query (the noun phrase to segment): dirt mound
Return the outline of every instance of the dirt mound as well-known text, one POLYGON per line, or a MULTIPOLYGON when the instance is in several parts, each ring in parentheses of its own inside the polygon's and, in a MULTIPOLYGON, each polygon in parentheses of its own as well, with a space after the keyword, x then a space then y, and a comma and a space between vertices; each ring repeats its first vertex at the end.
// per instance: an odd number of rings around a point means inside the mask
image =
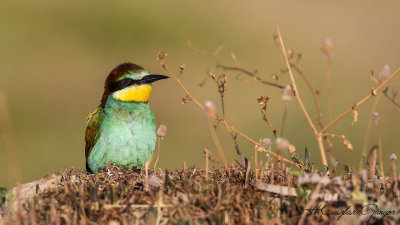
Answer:
POLYGON ((395 184, 389 179, 376 179, 372 182, 368 181, 365 171, 344 177, 331 178, 313 173, 301 173, 276 163, 257 171, 257 178, 255 171, 233 164, 228 167, 209 171, 207 177, 204 169, 188 168, 181 171, 165 171, 159 172, 121 168, 111 165, 97 174, 89 174, 82 170, 72 169, 47 176, 26 186, 13 189, 15 198, 2 205, 0 213, 0 224, 19 224, 23 221, 27 224, 203 224, 299 224, 319 224, 348 223, 371 224, 379 221, 393 224, 400 223, 398 207, 400 202, 394 190, 395 184))

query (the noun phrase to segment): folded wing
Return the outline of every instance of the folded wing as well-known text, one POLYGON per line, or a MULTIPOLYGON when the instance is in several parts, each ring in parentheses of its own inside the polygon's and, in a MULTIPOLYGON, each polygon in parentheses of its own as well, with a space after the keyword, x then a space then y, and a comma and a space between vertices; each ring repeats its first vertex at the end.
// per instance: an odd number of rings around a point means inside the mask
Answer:
POLYGON ((86 160, 87 160, 91 151, 93 147, 96 143, 98 139, 98 134, 100 126, 104 118, 104 109, 100 106, 94 110, 88 115, 87 120, 87 126, 85 134, 85 140, 86 144, 85 149, 85 156, 86 160))

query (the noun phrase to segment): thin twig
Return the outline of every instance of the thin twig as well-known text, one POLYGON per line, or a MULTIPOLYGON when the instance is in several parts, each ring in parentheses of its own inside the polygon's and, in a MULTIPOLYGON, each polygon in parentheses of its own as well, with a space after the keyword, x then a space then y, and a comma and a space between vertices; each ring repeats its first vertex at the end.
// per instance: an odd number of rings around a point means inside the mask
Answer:
POLYGON ((382 151, 382 140, 381 129, 379 124, 377 124, 378 130, 378 144, 379 148, 378 149, 379 153, 380 175, 383 179, 384 177, 383 160, 382 151))
POLYGON ((267 104, 270 98, 269 96, 261 96, 261 97, 257 99, 259 106, 260 104, 261 110, 262 118, 268 125, 272 131, 275 139, 277 138, 277 130, 273 125, 271 121, 269 119, 267 115, 267 104))
POLYGON ((224 70, 225 71, 237 71, 249 76, 255 79, 255 81, 260 82, 260 83, 268 85, 282 89, 285 87, 285 86, 275 83, 263 80, 262 78, 258 76, 254 73, 244 69, 236 67, 231 67, 222 65, 218 63, 217 66, 217 68, 220 68, 224 70))
MULTIPOLYGON (((164 59, 166 55, 160 54, 159 55, 159 60, 162 66, 167 72, 169 76, 175 80, 184 91, 190 100, 194 102, 197 106, 203 110, 204 110, 204 106, 203 105, 199 103, 199 101, 195 99, 185 87, 181 81, 169 70, 166 64, 164 59)), ((216 116, 218 121, 223 124, 233 132, 237 134, 250 142, 254 144, 258 144, 259 143, 255 141, 243 133, 241 132, 232 125, 229 125, 224 119, 220 119, 216 116)), ((292 161, 280 156, 273 152, 264 148, 265 151, 270 154, 289 164, 294 165, 298 167, 298 165, 292 161)))
POLYGON ((393 91, 393 96, 391 97, 388 96, 387 92, 389 88, 387 86, 387 88, 383 90, 384 95, 389 101, 393 103, 393 104, 396 108, 400 109, 400 103, 399 103, 395 101, 395 97, 397 96, 397 90, 399 90, 395 87, 391 90, 393 90, 392 93, 393 91), (394 94, 394 90, 396 90, 396 94, 394 94))
POLYGON ((329 123, 320 131, 321 135, 323 133, 332 126, 338 121, 345 116, 351 112, 352 112, 353 109, 356 108, 364 103, 372 97, 377 95, 380 90, 392 79, 400 72, 400 67, 399 67, 385 80, 377 87, 372 89, 370 94, 368 95, 352 106, 350 107, 345 111, 329 123))
POLYGON ((149 177, 148 174, 149 161, 146 161, 145 164, 145 190, 147 191, 149 190, 148 177, 149 177))
MULTIPOLYGON (((184 91, 189 99, 192 101, 199 107, 203 110, 204 110, 204 106, 193 97, 190 93, 185 87, 181 81, 182 80, 178 79, 174 74, 172 74, 165 64, 164 68, 167 72, 170 77, 173 78, 184 91)), ((159 60, 163 63, 165 63, 163 59, 161 59, 159 60)))
POLYGON ((305 108, 301 98, 292 72, 290 63, 288 59, 286 51, 282 38, 279 28, 279 26, 276 27, 278 37, 282 50, 288 70, 292 83, 294 91, 296 94, 295 95, 303 112, 304 113, 307 120, 315 135, 317 136, 318 134, 318 132, 313 123, 306 109, 305 108))
MULTIPOLYGON (((217 58, 216 56, 222 48, 222 45, 219 45, 215 51, 213 53, 209 54, 204 51, 193 46, 189 40, 188 43, 188 47, 195 52, 199 54, 209 58, 214 61, 215 65, 215 69, 219 68, 225 71, 235 71, 240 72, 251 77, 255 79, 255 81, 268 85, 282 89, 285 86, 276 83, 267 81, 258 76, 254 73, 239 67, 237 66, 239 65, 236 59, 236 57, 232 57, 233 61, 234 61, 236 66, 234 67, 226 66, 220 63, 217 58)), ((232 55, 230 56, 234 56, 234 54, 232 55)))
POLYGON ((368 156, 369 173, 373 184, 375 185, 375 181, 376 163, 376 149, 380 147, 378 145, 374 145, 370 150, 368 156))
POLYGON ((254 159, 255 165, 254 163, 255 174, 255 178, 257 181, 258 177, 258 167, 257 169, 258 165, 258 161, 257 163, 258 159, 258 147, 256 144, 254 147, 254 159))
POLYGON ((218 151, 218 153, 220 157, 222 160, 223 164, 226 170, 228 168, 226 157, 222 148, 222 146, 217 135, 215 130, 212 124, 210 123, 208 123, 208 127, 211 135, 218 151))
MULTIPOLYGON (((315 91, 307 77, 305 75, 301 67, 297 64, 291 64, 291 65, 298 73, 303 79, 308 87, 313 97, 317 113, 317 119, 316 119, 321 129, 325 128, 324 127, 323 123, 322 118, 321 106, 320 105, 317 91, 315 91)), ((327 154, 328 166, 330 174, 334 174, 334 171, 332 163, 332 153, 333 147, 332 142, 331 142, 329 137, 324 136, 325 145, 325 149, 327 154)), ((330 83, 330 82, 331 81, 327 82, 330 83)))
MULTIPOLYGON (((242 137, 255 145, 259 144, 259 143, 255 141, 243 133, 236 129, 233 125, 229 125, 225 120, 222 120, 221 123, 228 127, 229 127, 230 130, 236 133, 242 137)), ((296 165, 298 168, 298 165, 294 163, 294 162, 283 157, 267 149, 266 149, 262 146, 259 147, 263 149, 263 150, 279 159, 279 160, 283 161, 292 165, 296 165)))
MULTIPOLYGON (((302 68, 299 66, 298 61, 296 64, 292 63, 291 65, 298 73, 303 79, 308 87, 313 97, 317 113, 317 117, 316 119, 321 129, 325 128, 324 127, 322 119, 322 115, 321 108, 319 101, 319 94, 315 91, 307 77, 305 75, 302 68)), ((325 149, 327 154, 327 158, 329 171, 330 174, 334 174, 334 169, 332 163, 333 158, 332 155, 333 146, 331 140, 330 142, 330 137, 325 136, 323 137, 325 144, 325 149)), ((332 83, 329 80, 328 83, 332 83)), ((331 64, 328 65, 331 67, 331 64)))
POLYGON ((315 91, 307 77, 305 75, 302 69, 298 66, 294 64, 291 64, 291 66, 295 69, 305 82, 309 89, 312 94, 314 100, 317 113, 317 120, 319 124, 321 129, 323 128, 322 115, 321 109, 317 92, 315 91))
POLYGON ((205 156, 205 174, 206 172, 205 177, 206 181, 208 181, 208 176, 209 160, 209 152, 207 148, 204 150, 205 156))
POLYGON ((286 49, 284 45, 280 31, 279 26, 276 27, 279 42, 285 59, 288 70, 292 83, 294 91, 296 94, 295 95, 302 110, 305 116, 317 139, 318 144, 320 151, 323 165, 327 166, 327 162, 325 154, 324 146, 322 141, 322 137, 317 130, 314 125, 303 103, 293 75, 291 68, 290 63, 287 56, 286 49))
POLYGON ((0 148, 4 149, 7 160, 6 159, 8 172, 6 172, 8 180, 7 181, 9 186, 13 186, 21 180, 21 165, 19 159, 20 151, 19 153, 19 148, 13 124, 12 123, 12 118, 7 102, 7 95, 0 90, 0 148))
POLYGON ((289 103, 285 102, 284 114, 283 115, 282 124, 280 133, 280 137, 283 137, 285 124, 288 112, 288 104, 289 103))
POLYGON ((397 107, 398 108, 400 108, 400 103, 395 102, 392 98, 389 98, 389 97, 385 95, 386 98, 393 103, 393 105, 397 107))
POLYGON ((242 162, 242 166, 246 168, 247 167, 247 163, 248 159, 245 157, 244 156, 242 152, 240 150, 237 140, 237 134, 235 134, 230 130, 228 126, 226 126, 226 127, 232 138, 234 142, 236 153, 240 156, 242 162))
MULTIPOLYGON (((359 163, 359 169, 362 169, 364 165, 364 157, 366 157, 366 151, 369 139, 370 130, 371 130, 372 121, 369 116, 368 119, 368 123, 367 128, 364 139, 361 155, 359 163)), ((369 115, 373 115, 371 114, 376 111, 376 107, 380 99, 380 95, 378 95, 374 100, 372 106, 371 105, 371 110, 369 115)))
POLYGON ((328 121, 330 121, 332 120, 333 106, 333 102, 332 85, 332 61, 331 57, 328 57, 328 63, 326 75, 327 79, 328 87, 328 121))
POLYGON ((161 138, 159 137, 157 137, 157 157, 153 167, 153 170, 156 171, 156 167, 159 160, 160 148, 161 138))

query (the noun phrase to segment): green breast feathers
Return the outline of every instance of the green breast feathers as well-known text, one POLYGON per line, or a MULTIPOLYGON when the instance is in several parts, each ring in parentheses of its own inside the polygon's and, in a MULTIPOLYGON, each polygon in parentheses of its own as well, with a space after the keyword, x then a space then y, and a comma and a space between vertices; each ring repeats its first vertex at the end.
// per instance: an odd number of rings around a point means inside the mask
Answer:
POLYGON ((89 115, 88 124, 86 131, 86 166, 88 171, 95 173, 102 169, 110 162, 118 166, 123 166, 127 168, 135 167, 139 168, 143 166, 147 160, 151 158, 156 142, 156 138, 155 129, 156 129, 154 116, 148 104, 149 103, 126 102, 122 102, 114 99, 110 96, 104 109, 98 108, 89 115))

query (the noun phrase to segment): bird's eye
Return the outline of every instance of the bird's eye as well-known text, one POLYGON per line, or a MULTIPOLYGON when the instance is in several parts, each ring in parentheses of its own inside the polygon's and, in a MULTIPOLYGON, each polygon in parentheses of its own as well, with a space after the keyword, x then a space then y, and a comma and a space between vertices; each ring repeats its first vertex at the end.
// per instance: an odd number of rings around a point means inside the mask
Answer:
POLYGON ((128 86, 132 84, 132 80, 130 79, 124 79, 123 82, 124 86, 128 86))

